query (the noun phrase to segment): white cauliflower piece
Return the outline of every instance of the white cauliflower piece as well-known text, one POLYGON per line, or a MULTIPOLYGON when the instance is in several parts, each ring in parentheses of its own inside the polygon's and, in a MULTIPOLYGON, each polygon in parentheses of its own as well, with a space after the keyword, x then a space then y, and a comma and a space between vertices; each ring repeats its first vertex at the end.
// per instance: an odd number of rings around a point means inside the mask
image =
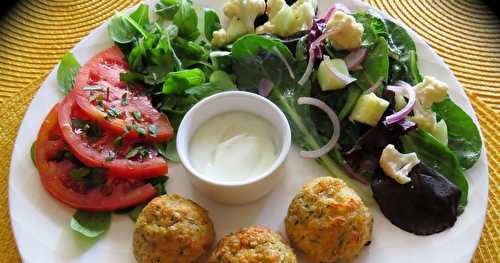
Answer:
POLYGON ((268 0, 267 3, 266 13, 269 17, 269 21, 262 25, 256 28, 256 34, 272 33, 282 37, 287 37, 295 34, 301 30, 308 29, 312 26, 315 11, 317 4, 317 0, 297 0, 292 6, 288 6, 284 0, 268 0))
POLYGON ((257 16, 265 13, 266 7, 265 0, 230 0, 224 5, 223 10, 224 14, 229 20, 227 27, 213 32, 212 44, 217 47, 227 44, 248 33, 252 33, 255 31, 254 26, 254 22, 257 16))
POLYGON ((414 122, 421 128, 429 132, 435 130, 437 123, 435 115, 432 111, 432 104, 437 102, 441 102, 447 96, 448 92, 448 88, 447 84, 434 78, 430 76, 425 76, 422 82, 418 84, 414 87, 416 94, 416 98, 417 100, 413 111, 415 115, 410 119, 414 122))
POLYGON ((442 82, 431 76, 425 76, 422 82, 418 84, 414 87, 416 92, 417 99, 424 108, 430 108, 434 102, 440 102, 445 99, 448 93, 448 86, 446 83, 442 82))
POLYGON ((391 143, 384 148, 379 161, 379 164, 383 170, 386 175, 394 179, 400 184, 404 184, 409 183, 412 179, 407 175, 412 171, 413 167, 420 163, 420 161, 415 153, 403 154, 398 151, 391 143))
POLYGON ((339 10, 334 12, 334 13, 327 23, 327 30, 332 30, 330 29, 336 28, 337 32, 329 37, 330 42, 335 49, 344 50, 351 50, 359 48, 361 44, 364 28, 362 24, 357 22, 353 16, 347 14, 341 10, 339 10))

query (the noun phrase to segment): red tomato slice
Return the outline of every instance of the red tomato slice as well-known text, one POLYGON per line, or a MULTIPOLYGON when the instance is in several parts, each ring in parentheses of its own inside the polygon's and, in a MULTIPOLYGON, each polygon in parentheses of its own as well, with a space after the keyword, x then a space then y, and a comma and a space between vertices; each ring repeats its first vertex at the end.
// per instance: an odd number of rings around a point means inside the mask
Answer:
POLYGON ((97 121, 83 113, 75 102, 74 97, 70 94, 65 98, 60 107, 58 118, 60 128, 65 141, 67 142, 71 152, 83 163, 90 167, 99 167, 107 169, 109 174, 115 176, 133 178, 148 178, 166 174, 168 170, 167 164, 165 160, 159 156, 157 152, 150 147, 146 147, 140 152, 143 154, 137 154, 131 157, 126 158, 130 151, 133 147, 136 140, 128 140, 126 139, 122 141, 123 146, 119 146, 114 142, 118 135, 106 129, 100 129, 100 135, 96 137, 91 136, 75 125, 77 121, 83 121, 92 124, 96 123, 97 121))
POLYGON ((111 211, 133 206, 147 201, 156 196, 156 191, 152 185, 141 180, 119 178, 111 177, 105 174, 101 175, 104 184, 90 188, 84 181, 74 179, 70 174, 72 170, 80 166, 69 159, 61 158, 55 158, 61 153, 68 149, 62 137, 58 124, 58 113, 59 105, 56 105, 47 116, 40 129, 36 143, 36 150, 35 159, 37 168, 39 172, 41 181, 45 189, 56 199, 74 208, 92 211, 111 211))
POLYGON ((116 46, 103 51, 95 56, 81 68, 76 78, 75 86, 72 92, 74 95, 77 103, 86 114, 98 120, 102 126, 119 134, 123 134, 127 126, 137 125, 145 133, 141 133, 134 129, 128 132, 126 136, 131 138, 144 137, 147 141, 160 142, 167 141, 173 137, 173 129, 167 117, 153 107, 149 98, 142 93, 142 87, 139 86, 129 89, 126 83, 120 81, 120 73, 128 71, 128 66, 124 57, 119 48, 116 46))

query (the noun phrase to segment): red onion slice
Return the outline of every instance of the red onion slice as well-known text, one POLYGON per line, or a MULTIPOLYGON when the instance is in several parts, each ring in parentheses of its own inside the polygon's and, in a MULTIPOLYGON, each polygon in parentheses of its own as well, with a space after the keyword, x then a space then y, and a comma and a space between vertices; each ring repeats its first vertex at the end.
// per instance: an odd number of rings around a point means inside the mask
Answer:
POLYGON ((258 86, 258 94, 264 97, 268 97, 272 90, 274 85, 273 82, 267 79, 261 79, 258 86))
POLYGON ((334 75, 346 85, 356 81, 356 78, 353 78, 347 75, 345 75, 336 69, 332 64, 332 62, 328 56, 323 56, 323 59, 326 63, 326 65, 329 71, 334 75))
POLYGON ((305 83, 309 78, 313 71, 314 62, 315 58, 314 51, 312 48, 309 51, 309 57, 307 67, 303 75, 299 81, 298 82, 299 85, 304 85, 305 83))
POLYGON ((339 119, 337 115, 334 110, 330 108, 327 104, 320 100, 315 98, 309 97, 300 97, 297 101, 298 105, 303 105, 303 104, 315 106, 325 112, 332 122, 333 128, 333 133, 330 139, 327 144, 320 148, 316 150, 308 151, 300 151, 301 156, 305 158, 309 158, 313 159, 318 158, 327 153, 331 151, 336 145, 340 135, 340 128, 341 128, 339 119))
POLYGON ((401 86, 388 86, 387 89, 388 89, 395 92, 401 93, 403 96, 408 97, 408 102, 403 109, 391 115, 386 117, 385 122, 386 126, 391 124, 396 123, 404 119, 413 109, 415 105, 416 101, 416 94, 414 89, 409 84, 402 82, 398 82, 395 84, 404 84, 401 86))
POLYGON ((345 62, 349 70, 353 70, 361 66, 367 55, 367 49, 365 48, 359 48, 349 53, 344 59, 345 62))
POLYGON ((315 57, 314 49, 319 46, 320 43, 327 38, 332 35, 337 33, 339 29, 335 28, 333 28, 323 34, 319 37, 313 42, 311 44, 309 50, 309 58, 306 70, 298 82, 299 85, 304 85, 305 83, 309 78, 313 71, 314 63, 314 55, 315 57))
POLYGON ((286 66, 290 76, 293 79, 295 79, 295 76, 293 71, 291 67, 286 59, 276 46, 274 46, 273 49, 277 54, 280 59, 285 65, 286 66))

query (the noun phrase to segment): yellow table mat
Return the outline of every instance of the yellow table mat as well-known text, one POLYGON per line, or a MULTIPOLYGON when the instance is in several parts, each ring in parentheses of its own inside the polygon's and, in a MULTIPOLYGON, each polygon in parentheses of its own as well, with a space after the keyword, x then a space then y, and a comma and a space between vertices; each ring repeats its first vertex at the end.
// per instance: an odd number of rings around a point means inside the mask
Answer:
MULTIPOLYGON (((430 45, 443 57, 468 92, 481 124, 489 159, 490 179, 490 188, 486 223, 479 246, 474 257, 474 262, 498 262, 500 255, 500 233, 499 229, 500 199, 500 144, 497 136, 499 128, 500 106, 500 20, 479 0, 369 0, 368 2, 404 22, 427 40, 430 45)), ((8 202, 7 181, 10 157, 17 130, 30 101, 44 79, 46 74, 59 60, 66 51, 74 46, 79 40, 112 15, 115 10, 120 10, 138 3, 138 0, 120 0, 116 1, 96 0, 32 0, 19 2, 0 21, 0 117, 0 147, 3 153, 0 158, 0 262, 16 262, 20 261, 12 235, 8 214, 8 202)))

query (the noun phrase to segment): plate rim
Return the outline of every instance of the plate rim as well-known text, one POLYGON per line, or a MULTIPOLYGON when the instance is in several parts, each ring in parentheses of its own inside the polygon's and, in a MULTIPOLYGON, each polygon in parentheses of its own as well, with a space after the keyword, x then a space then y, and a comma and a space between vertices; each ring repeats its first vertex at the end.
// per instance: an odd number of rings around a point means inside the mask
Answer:
MULTIPOLYGON (((484 154, 486 177, 485 201, 481 207, 481 218, 479 235, 475 239, 475 245, 474 249, 467 259, 470 261, 478 247, 486 219, 487 206, 489 195, 489 160, 487 157, 487 149, 485 145, 485 139, 475 110, 463 86, 441 56, 429 45, 423 37, 418 34, 403 21, 394 17, 372 5, 358 0, 342 0, 338 1, 324 0, 318 0, 318 4, 321 1, 334 3, 341 2, 347 2, 347 5, 354 5, 363 9, 370 10, 395 23, 403 27, 410 35, 415 42, 420 42, 424 48, 428 50, 433 60, 437 62, 440 66, 444 66, 447 74, 451 77, 452 81, 458 84, 457 91, 463 95, 467 106, 471 111, 466 113, 472 118, 479 131, 482 142, 481 155, 484 154)), ((42 89, 47 83, 51 75, 56 74, 60 61, 47 73, 43 81, 30 102, 23 117, 15 138, 10 158, 8 178, 8 208, 10 225, 15 243, 20 256, 23 261, 29 261, 23 253, 21 242, 18 238, 18 231, 14 223, 11 212, 13 199, 12 180, 10 180, 13 172, 13 162, 14 152, 17 152, 19 145, 17 142, 21 139, 19 132, 23 127, 26 122, 27 114, 33 106, 33 103, 36 97, 39 97, 42 89)), ((86 40, 91 38, 96 32, 107 26, 111 18, 111 16, 96 27, 74 45, 68 52, 72 52, 77 49, 81 48, 81 44, 86 40)), ((139 5, 143 3, 151 5, 159 0, 145 0, 120 11, 130 13, 139 5)), ((212 2, 218 2, 218 0, 193 0, 194 3, 202 7, 212 4, 212 2)), ((470 175, 465 175, 470 185, 470 175)), ((216 11, 220 14, 220 10, 216 11)))

